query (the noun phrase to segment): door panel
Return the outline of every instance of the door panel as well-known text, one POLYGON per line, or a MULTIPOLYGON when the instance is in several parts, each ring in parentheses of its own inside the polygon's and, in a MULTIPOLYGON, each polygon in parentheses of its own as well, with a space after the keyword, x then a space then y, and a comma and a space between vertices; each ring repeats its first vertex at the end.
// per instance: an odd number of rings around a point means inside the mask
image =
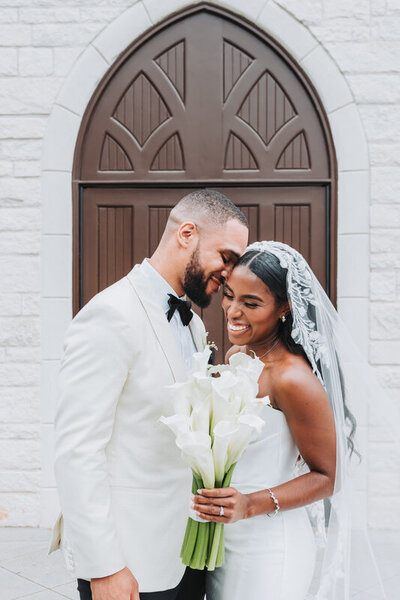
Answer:
MULTIPOLYGON (((194 188, 151 189, 147 188, 94 188, 84 188, 81 212, 82 244, 81 252, 82 292, 81 301, 82 305, 97 293, 122 277, 136 264, 153 253, 163 232, 170 211, 177 201, 194 188)), ((212 186, 225 194, 242 209, 249 221, 250 229, 250 241, 274 239, 292 245, 301 252, 310 263, 324 288, 327 282, 326 261, 326 186, 267 187, 261 188, 239 187, 235 188, 212 186)), ((219 349, 216 358, 219 362, 230 345, 226 337, 224 318, 220 307, 221 297, 220 291, 205 311, 196 310, 204 320, 210 339, 216 343, 219 349)))
MULTIPOLYGON (((135 263, 152 254, 164 228, 170 209, 186 191, 207 185, 223 191, 242 207, 250 222, 250 240, 272 238, 290 243, 306 255, 324 286, 330 275, 332 297, 335 301, 336 261, 336 161, 327 117, 316 92, 300 67, 275 40, 247 21, 225 9, 205 3, 196 3, 175 14, 147 31, 120 55, 100 82, 90 101, 83 117, 74 157, 73 182, 74 208, 74 312, 98 291, 122 276, 135 263), (331 273, 326 272, 327 258, 330 262, 331 273), (329 205, 326 201, 326 189, 330 192, 329 205)), ((207 329, 223 346, 223 326, 219 310, 212 308, 205 315, 207 329)))

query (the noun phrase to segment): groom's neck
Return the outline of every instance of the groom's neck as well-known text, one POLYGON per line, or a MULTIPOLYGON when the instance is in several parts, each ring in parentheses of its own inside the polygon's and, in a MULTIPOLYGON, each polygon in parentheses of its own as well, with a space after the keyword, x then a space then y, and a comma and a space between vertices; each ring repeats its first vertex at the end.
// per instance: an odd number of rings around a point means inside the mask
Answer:
POLYGON ((154 269, 159 273, 172 288, 174 290, 178 297, 182 296, 184 293, 183 287, 181 281, 181 272, 179 266, 175 264, 173 258, 167 254, 164 256, 157 249, 156 251, 149 260, 149 262, 154 269))

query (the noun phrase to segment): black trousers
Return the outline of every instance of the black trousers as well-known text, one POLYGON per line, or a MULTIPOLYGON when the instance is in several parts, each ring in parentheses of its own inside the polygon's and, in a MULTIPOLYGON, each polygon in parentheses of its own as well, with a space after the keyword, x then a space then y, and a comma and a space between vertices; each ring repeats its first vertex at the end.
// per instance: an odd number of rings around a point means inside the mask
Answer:
MULTIPOLYGON (((187 568, 181 581, 176 588, 169 590, 158 592, 139 593, 141 600, 203 600, 205 593, 205 571, 194 570, 187 568)), ((80 596, 80 600, 92 600, 92 596, 89 582, 78 578, 78 589, 80 596)))

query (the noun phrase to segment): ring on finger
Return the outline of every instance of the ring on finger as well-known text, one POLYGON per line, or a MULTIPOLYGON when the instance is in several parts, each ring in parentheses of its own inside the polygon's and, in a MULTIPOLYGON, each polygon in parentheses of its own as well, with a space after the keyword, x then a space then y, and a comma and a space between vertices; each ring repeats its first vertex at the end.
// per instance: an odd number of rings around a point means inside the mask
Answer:
POLYGON ((224 516, 224 507, 222 506, 220 506, 220 509, 219 516, 224 516))

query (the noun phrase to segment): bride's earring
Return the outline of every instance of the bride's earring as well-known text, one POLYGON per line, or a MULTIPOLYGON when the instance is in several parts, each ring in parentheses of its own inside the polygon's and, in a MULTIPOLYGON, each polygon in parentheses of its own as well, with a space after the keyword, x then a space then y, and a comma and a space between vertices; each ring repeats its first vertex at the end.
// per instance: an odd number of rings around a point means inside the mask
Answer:
POLYGON ((286 316, 284 315, 281 316, 281 321, 284 323, 286 320, 286 316))

